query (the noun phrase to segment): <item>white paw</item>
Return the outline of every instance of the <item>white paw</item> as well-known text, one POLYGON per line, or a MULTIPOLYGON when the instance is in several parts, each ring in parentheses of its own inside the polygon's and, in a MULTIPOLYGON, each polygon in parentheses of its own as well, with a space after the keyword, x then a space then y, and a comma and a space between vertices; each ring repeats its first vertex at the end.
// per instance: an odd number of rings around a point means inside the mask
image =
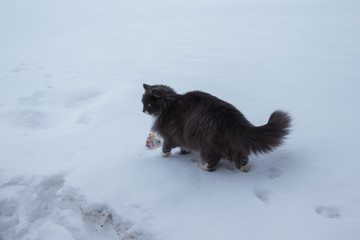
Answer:
POLYGON ((208 168, 208 163, 200 162, 199 164, 198 162, 198 167, 206 171, 207 171, 211 170, 208 168))
POLYGON ((165 158, 169 157, 171 154, 171 152, 162 152, 162 157, 165 158))
POLYGON ((248 173, 246 172, 249 172, 250 168, 250 166, 248 165, 243 165, 245 166, 241 166, 240 171, 248 173))

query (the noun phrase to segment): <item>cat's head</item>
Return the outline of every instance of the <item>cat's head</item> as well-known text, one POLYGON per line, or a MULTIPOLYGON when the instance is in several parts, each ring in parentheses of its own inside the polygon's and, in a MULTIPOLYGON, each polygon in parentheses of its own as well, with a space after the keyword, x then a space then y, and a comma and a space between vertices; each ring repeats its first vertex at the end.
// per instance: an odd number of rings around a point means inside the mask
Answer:
POLYGON ((143 84, 145 91, 142 98, 143 108, 143 112, 147 112, 149 114, 157 117, 159 116, 164 112, 168 110, 172 103, 176 100, 177 96, 176 92, 171 88, 167 86, 163 85, 152 85, 143 84))

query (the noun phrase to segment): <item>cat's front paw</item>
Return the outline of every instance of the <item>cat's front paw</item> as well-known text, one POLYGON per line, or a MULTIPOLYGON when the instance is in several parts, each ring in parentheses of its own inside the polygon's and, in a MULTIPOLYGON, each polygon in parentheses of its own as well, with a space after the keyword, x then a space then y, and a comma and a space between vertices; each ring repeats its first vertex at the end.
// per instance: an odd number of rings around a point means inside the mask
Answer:
POLYGON ((162 157, 165 158, 169 157, 171 154, 171 152, 162 152, 162 157))

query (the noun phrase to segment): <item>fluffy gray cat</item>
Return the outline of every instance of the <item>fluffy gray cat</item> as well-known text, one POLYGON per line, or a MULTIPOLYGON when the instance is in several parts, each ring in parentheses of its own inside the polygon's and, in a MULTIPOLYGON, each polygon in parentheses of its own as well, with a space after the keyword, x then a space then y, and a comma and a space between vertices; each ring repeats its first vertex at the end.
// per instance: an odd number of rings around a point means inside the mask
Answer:
POLYGON ((256 154, 269 152, 280 145, 288 134, 291 123, 291 118, 286 112, 280 111, 276 111, 271 114, 267 124, 258 127, 254 126, 245 118, 243 114, 230 104, 207 93, 199 91, 193 91, 182 95, 175 92, 172 88, 162 85, 151 85, 143 84, 145 92, 142 98, 143 107, 143 111, 155 117, 155 121, 152 130, 160 135, 164 140, 162 149, 164 158, 169 156, 172 149, 176 147, 181 147, 180 153, 185 154, 192 150, 199 151, 202 159, 199 167, 207 171, 215 171, 217 165, 221 159, 226 159, 235 163, 237 169, 246 172, 249 170, 248 161, 248 156, 252 153, 256 154))

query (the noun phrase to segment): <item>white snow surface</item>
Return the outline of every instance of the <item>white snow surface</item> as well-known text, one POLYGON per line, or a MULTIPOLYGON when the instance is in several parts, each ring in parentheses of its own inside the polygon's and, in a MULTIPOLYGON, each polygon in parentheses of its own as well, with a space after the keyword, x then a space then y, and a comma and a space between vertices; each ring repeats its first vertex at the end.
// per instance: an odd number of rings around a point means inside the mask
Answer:
POLYGON ((114 0, 31 0, 0 0, 0 240, 140 239, 145 240, 225 240, 232 239, 320 240, 358 240, 360 235, 360 160, 358 154, 360 126, 359 98, 360 86, 360 2, 355 0, 147 0, 118 1, 114 0), (273 110, 280 109, 288 111, 294 119, 292 131, 285 144, 271 154, 250 157, 250 173, 237 172, 232 164, 222 161, 216 172, 206 172, 197 167, 200 154, 178 155, 177 148, 169 158, 161 158, 161 149, 145 150, 145 141, 154 119, 142 113, 141 97, 143 93, 142 83, 169 85, 180 93, 195 90, 206 91, 233 104, 255 125, 264 125, 273 110))

